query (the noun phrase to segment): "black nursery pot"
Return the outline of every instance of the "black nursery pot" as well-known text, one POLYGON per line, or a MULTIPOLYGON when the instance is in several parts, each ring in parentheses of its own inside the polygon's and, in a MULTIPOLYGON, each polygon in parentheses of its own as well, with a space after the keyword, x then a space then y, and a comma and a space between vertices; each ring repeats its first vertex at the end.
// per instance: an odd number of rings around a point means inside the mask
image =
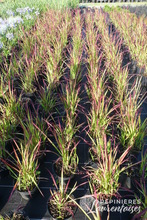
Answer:
MULTIPOLYGON (((49 214, 51 218, 51 220, 71 220, 75 219, 71 216, 73 215, 70 215, 64 218, 64 219, 56 217, 55 218, 51 212, 51 206, 50 208, 49 201, 51 200, 52 196, 50 196, 48 201, 47 206, 49 213, 49 214)), ((76 213, 78 208, 77 206, 74 206, 74 211, 73 209, 74 217, 76 213)), ((72 196, 74 200, 74 196, 72 194, 72 196)))
POLYGON ((31 192, 30 190, 30 194, 28 191, 19 191, 17 188, 17 190, 21 196, 24 200, 28 200, 32 197, 30 196, 34 196, 32 195, 36 192, 37 188, 35 186, 34 188, 31 192))
MULTIPOLYGON (((58 178, 60 182, 61 180, 61 175, 62 161, 62 157, 59 158, 54 162, 52 167, 53 171, 58 178), (60 169, 58 169, 58 163, 61 164, 61 165, 60 169)), ((66 174, 65 176, 63 172, 63 179, 64 183, 67 183, 70 178, 71 180, 74 176, 73 172, 72 174, 71 172, 70 174, 66 176, 66 174)), ((76 170, 77 172, 77 169, 76 170)))
MULTIPOLYGON (((34 188, 31 190, 29 191, 31 192, 25 191, 21 191, 16 188, 18 192, 24 200, 28 200, 34 195, 37 190, 37 188, 34 184, 34 188)), ((40 180, 38 179, 37 185, 39 185, 40 180)))

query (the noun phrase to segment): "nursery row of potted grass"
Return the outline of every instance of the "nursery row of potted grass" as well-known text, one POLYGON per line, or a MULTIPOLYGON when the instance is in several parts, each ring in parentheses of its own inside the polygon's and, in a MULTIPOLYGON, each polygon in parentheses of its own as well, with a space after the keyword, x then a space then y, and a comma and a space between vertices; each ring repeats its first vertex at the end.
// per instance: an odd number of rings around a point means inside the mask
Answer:
POLYGON ((120 35, 123 39, 125 44, 128 48, 132 59, 137 67, 137 64, 140 69, 137 70, 138 74, 144 74, 146 77, 147 67, 147 55, 146 57, 147 51, 147 36, 146 32, 147 24, 147 20, 144 16, 138 17, 134 14, 129 12, 129 10, 119 10, 115 9, 113 10, 108 12, 111 20, 112 22, 118 30, 120 34, 120 35))
MULTIPOLYGON (((42 194, 38 186, 40 171, 38 171, 39 166, 38 162, 45 146, 45 139, 54 146, 59 157, 54 167, 58 169, 58 175, 61 176, 61 170, 62 166, 64 177, 72 174, 76 172, 78 163, 78 157, 76 151, 77 144, 74 136, 78 129, 77 120, 77 109, 79 101, 79 89, 78 84, 80 80, 80 66, 82 49, 81 30, 81 21, 79 12, 73 22, 73 33, 70 33, 71 21, 71 17, 72 13, 68 11, 65 13, 52 10, 45 14, 37 23, 31 33, 25 33, 25 37, 20 44, 19 51, 16 51, 15 57, 11 56, 10 63, 5 62, 5 67, 3 67, 3 72, 1 84, 1 131, 2 135, 1 144, 1 160, 7 167, 16 181, 15 185, 12 192, 17 188, 25 200, 34 192, 33 186, 36 186, 42 194), (69 34, 73 34, 72 41, 72 47, 69 47, 70 61, 66 60, 67 66, 69 67, 70 77, 66 79, 66 83, 61 85, 62 96, 61 97, 66 115, 62 123, 51 125, 48 120, 52 111, 56 108, 57 88, 60 84, 59 82, 64 73, 63 67, 64 63, 63 58, 67 59, 66 54, 64 50, 68 41, 69 34), (34 83, 39 81, 38 89, 41 93, 40 99, 33 103, 33 110, 30 109, 31 103, 29 103, 33 98, 35 91, 35 87, 34 83), (5 149, 6 142, 12 139, 14 143, 13 150, 13 156, 5 149), (53 143, 48 136, 48 130, 52 131, 57 144, 53 143), (18 125, 21 133, 18 139, 16 132, 18 125), (41 111, 35 109, 36 103, 41 105, 41 111), (8 159, 4 157, 6 153, 10 156, 8 159), (16 83, 13 82, 15 70, 15 74, 16 83), (21 96, 24 96, 24 104, 21 96), (7 89, 4 94, 3 88, 7 89), (26 104, 27 110, 23 109, 26 104), (5 124, 7 129, 3 130, 5 124), (56 12, 56 21, 54 16, 56 12), (39 77, 41 72, 41 77, 39 77)), ((59 188, 61 190, 56 193, 51 192, 52 196, 52 201, 49 206, 51 210, 54 206, 57 198, 62 199, 64 203, 61 208, 68 213, 66 205, 66 200, 64 201, 65 195, 60 191, 64 189, 62 182, 59 188)), ((64 219, 64 212, 57 207, 56 212, 64 219)), ((69 195, 66 196, 68 200, 69 195)))
MULTIPOLYGON (((67 61, 67 66, 69 69, 69 73, 66 77, 66 81, 65 88, 61 85, 62 88, 66 90, 62 90, 63 94, 63 98, 62 100, 64 105, 65 113, 65 117, 62 126, 60 123, 57 127, 57 130, 55 131, 54 136, 56 140, 58 150, 60 151, 60 156, 55 163, 55 167, 56 173, 59 179, 59 185, 58 187, 52 175, 51 175, 57 191, 51 191, 51 196, 48 205, 51 215, 55 218, 65 219, 75 215, 76 207, 78 204, 75 199, 73 195, 74 192, 77 188, 76 183, 70 190, 69 186, 70 180, 78 171, 78 167, 79 159, 77 153, 77 147, 79 142, 79 138, 77 137, 79 129, 81 125, 78 122, 78 118, 80 98, 80 86, 81 76, 80 72, 82 51, 83 49, 83 42, 81 32, 82 28, 82 24, 81 17, 79 11, 76 11, 74 17, 72 25, 72 44, 69 50, 69 59, 71 59, 67 61)), ((55 148, 57 146, 53 144, 55 148)))
MULTIPOLYGON (((107 81, 106 76, 106 71, 102 66, 103 53, 101 50, 100 41, 98 33, 98 29, 96 26, 94 29, 94 15, 89 14, 88 13, 85 19, 86 23, 86 44, 88 69, 87 84, 87 91, 91 105, 91 107, 88 117, 87 115, 88 127, 89 127, 88 131, 88 135, 90 138, 94 146, 98 148, 95 156, 93 155, 92 157, 96 158, 100 157, 101 153, 100 145, 103 143, 103 137, 110 132, 109 130, 109 126, 112 122, 112 118, 110 115, 114 110, 115 109, 111 109, 111 98, 108 97, 108 89, 106 89, 107 85, 106 86, 107 81)), ((93 150, 93 154, 95 152, 94 148, 93 150)))
MULTIPOLYGON (((78 164, 77 148, 76 150, 76 148, 79 141, 75 138, 80 126, 78 123, 78 115, 80 98, 79 95, 80 91, 80 87, 79 85, 81 76, 80 75, 81 55, 83 47, 83 43, 81 37, 81 21, 79 12, 75 12, 75 18, 73 19, 72 40, 72 44, 70 48, 69 49, 69 62, 67 59, 67 66, 69 70, 68 74, 66 75, 65 82, 61 84, 62 98, 61 98, 64 108, 65 114, 65 118, 63 118, 62 125, 60 123, 62 122, 59 122, 58 128, 54 134, 57 144, 60 149, 60 155, 62 159, 62 164, 61 168, 63 168, 63 176, 65 176, 69 177, 76 172, 78 164)), ((61 172, 60 170, 60 175, 58 176, 61 176, 61 172)))
MULTIPOLYGON (((95 198, 94 212, 92 213, 93 219, 100 219, 99 206, 101 204, 97 203, 103 198, 107 198, 109 200, 113 196, 117 194, 119 186, 119 182, 118 184, 120 173, 125 169, 120 169, 120 165, 125 161, 123 161, 129 149, 116 161, 117 150, 115 143, 112 149, 112 141, 108 140, 108 136, 111 135, 112 131, 110 126, 112 125, 114 118, 111 114, 115 111, 115 107, 111 107, 111 94, 108 98, 108 91, 106 70, 102 63, 104 56, 103 52, 101 48, 100 36, 98 32, 99 30, 96 24, 95 19, 96 14, 89 13, 85 15, 86 31, 86 41, 87 63, 88 67, 87 86, 87 91, 90 101, 91 105, 89 114, 87 116, 88 125, 88 129, 87 133, 90 139, 90 148, 89 152, 91 160, 94 162, 94 166, 89 166, 85 169, 89 177, 89 186, 91 195, 95 198)), ((110 214, 108 212, 108 220, 110 214)), ((98 19, 100 18, 98 15, 98 19)))
POLYGON ((120 131, 120 142, 124 148, 131 146, 136 151, 137 149, 140 150, 142 149, 143 141, 145 135, 144 130, 146 126, 146 121, 141 124, 140 112, 139 114, 138 111, 144 100, 145 96, 144 94, 141 98, 141 81, 136 78, 132 86, 129 86, 129 77, 132 77, 132 74, 129 76, 127 67, 122 67, 123 59, 122 54, 123 56, 123 51, 121 51, 121 42, 119 38, 117 39, 116 35, 112 33, 109 34, 108 28, 107 21, 105 14, 100 12, 96 17, 96 23, 100 32, 102 36, 101 41, 103 50, 104 50, 106 62, 107 72, 110 74, 113 88, 112 89, 114 99, 119 106, 120 117, 118 119, 119 123, 118 128, 120 131), (143 137, 141 137, 143 133, 143 137))
POLYGON ((50 16, 50 25, 45 17, 45 14, 41 21, 40 19, 35 27, 37 31, 32 30, 32 33, 26 33, 22 43, 20 43, 19 47, 20 51, 16 51, 10 59, 10 64, 6 60, 2 69, 3 73, 1 76, 1 130, 1 157, 5 150, 5 146, 6 142, 10 140, 16 136, 17 128, 19 124, 23 125, 24 134, 25 138, 25 145, 30 139, 34 139, 29 142, 32 142, 34 146, 38 143, 41 138, 42 143, 41 133, 37 131, 34 127, 32 122, 33 122, 35 118, 35 124, 42 130, 43 128, 41 120, 39 118, 39 112, 41 111, 45 117, 47 112, 51 113, 54 108, 57 104, 57 95, 55 94, 58 83, 60 78, 62 74, 62 65, 60 65, 62 57, 62 51, 67 42, 67 35, 69 24, 68 25, 69 19, 65 19, 66 24, 61 20, 64 19, 64 15, 57 11, 57 17, 56 22, 53 16, 55 13, 55 11, 50 11, 46 16, 50 16), (37 95, 39 98, 35 99, 34 107, 35 109, 35 104, 39 106, 40 109, 36 110, 36 117, 32 116, 29 109, 24 110, 24 106, 29 104, 34 93, 37 89, 37 85, 38 87, 37 95), (41 74, 41 79, 44 75, 42 85, 41 82, 35 84, 35 82, 38 82, 40 73, 41 74), (59 25, 62 24, 61 28, 61 32, 59 32, 59 25), (42 38, 43 33, 46 37, 42 38), (59 39, 56 45, 56 39, 59 39), (51 22, 53 18, 55 22, 51 22), (45 67, 43 70, 42 66, 45 67), (33 134, 32 137, 29 135, 33 134))
MULTIPOLYGON (((9 156, 7 161, 2 154, 1 161, 6 164, 9 169, 16 180, 14 188, 28 190, 28 195, 24 197, 26 198, 33 193, 32 189, 34 185, 39 189, 38 184, 40 173, 38 169, 39 165, 39 160, 46 144, 46 140, 53 145, 59 157, 55 164, 54 169, 58 171, 59 180, 59 187, 51 173, 51 176, 58 191, 51 191, 51 195, 49 203, 49 210, 55 215, 54 218, 61 217, 61 219, 74 215, 76 205, 81 208, 71 194, 78 188, 75 186, 71 189, 70 193, 67 191, 70 179, 67 183, 63 182, 63 177, 69 178, 71 174, 75 174, 77 170, 78 160, 77 149, 78 141, 76 135, 79 129, 78 118, 80 100, 81 64, 84 62, 82 58, 84 43, 82 37, 83 22, 79 11, 74 12, 66 11, 66 13, 59 11, 49 10, 42 18, 38 20, 36 25, 32 31, 28 33, 24 33, 24 37, 20 43, 19 50, 10 58, 10 62, 3 63, 2 69, 3 73, 1 79, 1 113, 0 117, 1 123, 1 131, 2 136, 1 143, 3 147, 1 153, 7 152, 9 156), (57 108, 57 102, 63 103, 64 108, 62 120, 58 123, 51 123, 50 119, 54 119, 54 109, 57 108), (14 156, 11 156, 9 150, 5 152, 6 146, 6 142, 15 138, 12 151, 14 156), (52 133, 56 142, 51 141, 50 133, 52 133), (57 95, 60 90, 60 96, 57 95), (30 167, 30 173, 27 173, 30 167)), ((92 195, 96 199, 95 208, 96 214, 92 213, 94 219, 99 219, 98 202, 99 198, 105 196, 108 198, 117 193, 119 186, 119 175, 126 167, 120 168, 125 159, 127 153, 135 142, 127 144, 130 140, 130 136, 124 138, 125 142, 124 146, 127 150, 124 149, 122 155, 117 159, 118 148, 113 141, 108 140, 112 133, 111 127, 116 121, 112 115, 116 110, 116 106, 112 107, 111 98, 112 97, 107 88, 109 77, 108 72, 113 76, 108 66, 106 70, 102 65, 101 61, 108 56, 106 48, 99 48, 99 43, 103 45, 103 37, 106 44, 110 43, 113 45, 114 41, 109 41, 109 37, 107 33, 103 34, 98 22, 95 17, 91 19, 89 13, 86 17, 86 48, 88 68, 88 82, 86 86, 87 91, 91 105, 90 112, 87 118, 89 131, 87 133, 90 138, 92 147, 90 152, 96 163, 96 169, 92 167, 86 168, 86 172, 89 177, 90 188, 92 195), (99 39, 98 31, 102 32, 99 39)), ((122 98, 121 104, 125 104, 125 111, 131 107, 126 104, 130 99, 130 104, 135 112, 131 121, 136 118, 138 122, 137 109, 134 109, 139 96, 134 93, 133 99, 130 92, 128 99, 122 98)), ((132 110, 127 112, 128 118, 131 117, 132 110)), ((136 141, 136 133, 132 140, 136 141)), ((89 219, 91 218, 82 210, 89 219)), ((127 120, 125 126, 129 126, 127 120)), ((125 118, 127 113, 123 112, 125 118)), ((118 112, 121 107, 118 105, 118 112)), ((116 92, 112 95, 115 97, 116 92)), ((116 99, 117 104, 120 102, 116 99)), ((116 56, 116 52, 112 55, 116 56)), ((50 147, 46 150, 50 151, 50 147)))
MULTIPOLYGON (((146 119, 142 124, 141 121, 140 114, 138 111, 142 103, 144 98, 141 98, 141 87, 140 80, 136 80, 131 88, 129 85, 128 70, 126 67, 122 67, 122 59, 121 42, 114 33, 110 33, 108 25, 108 18, 106 14, 99 11, 94 15, 90 13, 85 16, 86 23, 87 49, 88 59, 87 57, 88 69, 88 81, 89 85, 88 93, 90 97, 91 107, 88 119, 88 123, 89 127, 88 134, 90 138, 92 147, 90 150, 91 158, 98 163, 98 169, 90 169, 89 175, 92 180, 91 187, 96 190, 96 195, 104 195, 106 191, 107 193, 106 197, 109 197, 109 190, 115 194, 118 190, 117 186, 119 179, 115 178, 117 176, 128 167, 123 167, 122 171, 119 167, 123 162, 122 158, 126 160, 125 156, 131 154, 138 152, 143 149, 143 142, 146 135, 146 119), (114 163, 117 163, 116 167, 118 168, 113 173, 115 174, 110 178, 114 178, 112 182, 117 185, 110 184, 112 179, 107 179, 110 170, 115 167, 114 163), (113 148, 107 138, 109 137, 118 139, 118 149, 113 142, 113 148), (116 154, 118 154, 123 152, 123 156, 116 160, 116 154), (104 66, 102 69, 102 60, 104 60, 104 66), (111 105, 111 101, 113 98, 113 105, 111 105), (108 161, 110 166, 106 166, 108 161), (110 94, 108 97, 108 90, 110 94), (112 128, 114 124, 116 127, 112 128), (112 84, 109 84, 110 80, 112 84), (123 149, 120 149, 122 145, 123 149)), ((145 173, 141 182, 145 184, 145 173)), ((143 171, 142 169, 139 170, 140 176, 142 175, 143 171)), ((144 193, 144 198, 146 198, 146 193, 144 193)), ((128 160, 132 160, 130 156, 128 160)), ((146 158, 146 153, 143 157, 146 158)))
POLYGON ((15 51, 16 53, 11 56, 10 61, 5 60, 1 67, 3 74, 1 74, 1 90, 0 94, 1 98, 1 130, 1 145, 4 146, 7 140, 12 139, 12 137, 15 137, 15 132, 17 127, 21 121, 23 121, 26 115, 25 114, 24 106, 28 103, 33 102, 34 106, 39 105, 38 112, 42 112, 44 116, 48 111, 51 113, 57 103, 58 99, 57 95, 54 93, 56 92, 60 77, 62 76, 63 64, 61 63, 62 57, 62 49, 66 46, 67 42, 67 36, 69 25, 69 18, 65 19, 66 24, 61 20, 64 19, 64 15, 59 12, 55 12, 58 13, 56 23, 54 18, 53 17, 54 11, 49 11, 48 15, 51 19, 49 24, 47 19, 45 19, 45 14, 42 20, 38 20, 38 22, 34 28, 31 33, 25 33, 24 37, 19 45, 19 51, 15 51), (60 21, 63 26, 60 27, 61 32, 59 32, 60 21), (42 37, 44 33, 44 39, 42 37), (52 21, 54 19, 54 24, 52 21), (56 45, 56 40, 58 41, 56 45))

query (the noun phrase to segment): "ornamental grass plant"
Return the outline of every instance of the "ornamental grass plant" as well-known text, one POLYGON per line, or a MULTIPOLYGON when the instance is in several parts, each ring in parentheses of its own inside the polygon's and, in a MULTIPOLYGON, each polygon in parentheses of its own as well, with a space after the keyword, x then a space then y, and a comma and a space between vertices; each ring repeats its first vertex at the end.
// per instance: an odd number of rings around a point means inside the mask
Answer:
POLYGON ((27 114, 24 120, 19 119, 20 121, 21 128, 23 129, 23 133, 22 137, 20 137, 23 144, 26 145, 29 141, 29 147, 30 153, 34 151, 34 149, 39 142, 40 144, 40 146, 38 150, 36 158, 38 159, 39 155, 40 157, 42 153, 45 153, 46 148, 45 144, 46 138, 42 133, 41 131, 43 131, 46 135, 47 133, 47 129, 43 120, 43 118, 40 119, 38 114, 39 113, 35 112, 34 116, 27 108, 26 113, 27 114), (37 128, 38 126, 40 129, 39 131, 37 128))
POLYGON ((63 85, 62 88, 62 94, 61 99, 64 106, 65 111, 70 118, 71 116, 71 121, 72 119, 75 120, 77 118, 78 110, 79 112, 80 97, 79 98, 80 92, 80 85, 77 89, 77 85, 75 81, 70 80, 66 82, 66 85, 63 85))
POLYGON ((102 12, 98 12, 98 15, 95 19, 96 24, 101 34, 101 42, 104 53, 105 59, 105 64, 107 72, 110 74, 110 77, 113 81, 114 88, 113 89, 115 99, 117 103, 120 103, 123 99, 124 94, 125 96, 125 92, 128 80, 128 69, 125 65, 125 67, 122 67, 123 55, 123 53, 121 49, 122 45, 122 40, 118 38, 117 33, 109 33, 109 30, 108 25, 110 25, 108 17, 105 13, 102 12), (97 18, 98 16, 99 18, 98 20, 97 18))
POLYGON ((127 10, 124 11, 124 10, 117 11, 117 9, 112 10, 114 11, 109 12, 109 15, 116 28, 117 28, 120 33, 121 37, 123 38, 125 43, 129 49, 130 54, 132 59, 137 61, 137 63, 140 67, 145 68, 145 73, 144 73, 146 76, 146 71, 147 71, 146 67, 147 59, 146 61, 147 48, 146 44, 147 40, 146 29, 145 17, 142 16, 142 17, 137 18, 137 16, 135 14, 131 13, 127 10))
MULTIPOLYGON (((69 10, 66 10, 64 14, 60 11, 51 10, 47 12, 47 13, 38 23, 38 29, 37 33, 39 44, 42 48, 43 53, 42 58, 43 56, 43 67, 42 65, 43 70, 40 76, 44 78, 44 85, 42 86, 46 85, 46 87, 49 93, 52 94, 54 93, 56 97, 59 84, 60 81, 64 74, 65 68, 64 70, 65 60, 64 51, 67 46, 68 42, 68 35, 70 34, 71 14, 69 10), (48 16, 51 19, 47 19, 48 16), (41 38, 43 34, 44 38, 41 38)), ((50 98, 49 102, 52 102, 53 100, 51 96, 46 97, 45 92, 44 94, 44 98, 50 98)))
POLYGON ((18 76, 18 72, 19 64, 17 61, 16 56, 14 54, 10 56, 9 63, 8 60, 6 58, 4 59, 2 64, 0 64, 0 68, 2 72, 2 76, 0 77, 4 77, 2 79, 3 82, 6 86, 5 90, 3 87, 4 92, 8 87, 8 82, 11 82, 13 78, 13 86, 15 86, 15 82, 18 80, 16 80, 18 76))
POLYGON ((64 174, 65 176, 67 172, 68 173, 75 173, 79 161, 77 153, 77 146, 79 142, 78 140, 77 142, 77 132, 78 132, 81 125, 79 125, 77 120, 78 118, 79 108, 79 104, 80 100, 79 95, 80 87, 76 88, 77 84, 76 85, 77 82, 72 79, 69 79, 69 81, 66 81, 66 84, 64 89, 62 85, 62 94, 61 99, 64 106, 65 112, 65 118, 62 119, 62 124, 58 123, 60 124, 54 126, 52 132, 57 144, 57 146, 54 145, 56 144, 52 144, 57 151, 59 155, 60 155, 62 159, 62 163, 64 174))
POLYGON ((13 87, 13 86, 10 85, 10 80, 8 83, 8 88, 6 92, 4 91, 2 98, 1 96, 0 107, 0 136, 1 134, 0 143, 0 148, 1 148, 0 152, 1 157, 4 153, 5 155, 5 146, 8 141, 12 140, 15 136, 16 129, 19 124, 19 117, 23 117, 24 113, 23 108, 22 98, 21 95, 18 97, 17 98, 16 92, 13 87))
POLYGON ((35 126, 45 137, 48 142, 53 146, 55 151, 50 151, 54 153, 58 156, 57 163, 58 161, 60 165, 59 168, 59 174, 63 166, 64 176, 70 176, 71 174, 75 174, 79 161, 79 159, 77 153, 77 146, 79 142, 79 141, 76 140, 75 135, 78 130, 80 125, 77 125, 73 119, 67 114, 65 121, 61 124, 59 121, 58 124, 50 124, 47 120, 46 122, 48 126, 48 130, 50 131, 53 136, 55 140, 55 142, 51 139, 50 135, 46 135, 39 127, 35 125, 35 126))
POLYGON ((70 79, 74 81, 76 81, 77 85, 81 80, 81 69, 82 59, 81 61, 83 50, 83 46, 82 29, 83 23, 82 18, 80 14, 80 10, 76 10, 75 13, 74 17, 73 22, 72 36, 72 40, 71 44, 72 44, 70 51, 69 49, 70 56, 70 60, 69 64, 67 64, 70 69, 70 79))
POLYGON ((40 86, 39 89, 38 93, 39 96, 37 101, 40 107, 40 111, 44 110, 43 111, 46 118, 47 117, 51 114, 57 113, 56 112, 57 110, 56 109, 59 104, 60 106, 60 102, 57 96, 57 92, 55 90, 54 85, 53 87, 48 85, 48 87, 44 80, 43 85, 44 86, 40 86))
POLYGON ((101 69, 102 68, 102 64, 103 54, 101 51, 100 40, 100 36, 98 32, 98 28, 96 26, 95 28, 94 20, 94 16, 93 16, 89 13, 88 13, 85 18, 86 26, 86 41, 85 45, 87 54, 86 62, 88 63, 88 68, 87 66, 88 72, 88 77, 87 75, 88 85, 87 84, 86 87, 87 93, 90 99, 92 98, 94 100, 98 103, 101 96, 105 93, 106 89, 106 81, 107 83, 106 75, 106 71, 101 69))
POLYGON ((15 91, 12 86, 12 89, 9 81, 8 85, 9 87, 9 91, 8 89, 7 93, 3 94, 3 99, 1 103, 0 104, 1 118, 7 118, 5 119, 10 120, 13 125, 17 125, 18 123, 18 115, 21 116, 23 115, 22 104, 21 96, 17 97, 15 93, 15 91))
POLYGON ((34 63, 36 63, 32 60, 29 64, 27 57, 26 58, 26 64, 27 62, 26 70, 24 73, 22 69, 22 73, 20 77, 21 77, 22 87, 23 90, 25 94, 33 94, 35 91, 34 80, 35 82, 35 70, 34 63))
POLYGON ((145 98, 145 93, 141 98, 141 79, 137 79, 132 88, 130 89, 132 90, 128 90, 126 94, 127 94, 124 98, 123 102, 121 103, 120 112, 120 122, 118 126, 120 130, 120 134, 119 139, 120 137, 120 142, 124 148, 127 148, 128 146, 132 146, 132 150, 137 151, 137 152, 142 149, 143 145, 144 137, 146 136, 147 122, 145 119, 142 123, 139 111, 139 110, 145 98))
POLYGON ((31 197, 31 192, 35 186, 40 192, 43 195, 38 186, 38 180, 40 172, 38 169, 39 168, 38 161, 36 161, 36 156, 40 147, 40 142, 37 143, 37 144, 31 152, 29 147, 30 143, 31 140, 30 139, 26 145, 24 145, 21 141, 18 145, 14 140, 15 146, 13 149, 14 155, 11 155, 9 152, 10 159, 6 161, 3 159, 1 159, 7 167, 9 170, 13 178, 16 179, 16 182, 13 188, 12 194, 16 188, 20 191, 28 191, 31 197))
POLYGON ((116 121, 115 112, 119 106, 112 104, 111 99, 112 101, 112 91, 110 87, 109 89, 108 82, 108 75, 107 70, 103 67, 102 62, 104 58, 103 49, 100 44, 101 40, 99 32, 99 26, 96 25, 96 15, 89 13, 85 16, 86 28, 86 50, 88 55, 86 60, 88 64, 88 82, 86 86, 91 105, 89 113, 86 117, 87 117, 88 127, 88 131, 87 133, 90 139, 91 143, 90 153, 92 160, 97 161, 97 157, 100 158, 101 152, 100 145, 103 146, 103 136, 106 134, 111 136, 112 126, 116 121))
POLYGON ((103 135, 104 134, 109 134, 110 132, 110 127, 113 123, 114 119, 114 115, 112 115, 116 108, 110 106, 111 104, 111 96, 108 100, 106 97, 106 92, 104 96, 103 94, 99 99, 99 101, 97 104, 96 100, 93 99, 89 115, 87 115, 87 119, 89 127, 89 133, 88 135, 92 136, 92 137, 95 141, 97 138, 101 138, 103 135))
MULTIPOLYGON (((69 123, 66 123, 64 128, 61 124, 55 126, 52 131, 54 137, 56 141, 56 143, 55 145, 52 141, 52 144, 57 153, 60 159, 61 156, 62 163, 60 166, 60 170, 63 166, 63 170, 64 176, 68 176, 72 174, 75 174, 76 172, 79 161, 79 159, 77 153, 77 148, 78 142, 76 141, 74 136, 78 129, 78 127, 70 123, 72 122, 69 117, 69 123)), ((58 162, 58 159, 57 160, 58 162)))
POLYGON ((98 30, 99 29, 95 26, 94 19, 94 15, 91 13, 87 13, 86 18, 85 16, 86 29, 85 33, 86 37, 86 46, 85 44, 87 55, 88 68, 88 72, 91 79, 96 75, 97 76, 100 71, 100 68, 102 53, 100 53, 101 46, 100 43, 100 36, 98 30))
MULTIPOLYGON (((39 82, 40 73, 42 72, 42 67, 44 63, 45 56, 45 52, 43 47, 40 43, 40 40, 38 36, 37 35, 39 27, 37 24, 36 24, 34 28, 31 32, 25 32, 23 35, 22 43, 20 43, 21 53, 21 59, 17 61, 19 63, 18 76, 20 78, 21 84, 20 83, 21 89, 22 89, 24 94, 33 94, 36 90, 37 89, 36 86, 39 82)), ((20 56, 19 54, 18 58, 20 56)))
POLYGON ((104 198, 102 199, 108 198, 109 200, 112 196, 117 194, 120 186, 119 181, 120 174, 128 168, 126 167, 120 167, 127 161, 126 157, 129 152, 131 148, 132 147, 128 147, 120 157, 118 159, 117 156, 118 146, 115 146, 115 142, 113 143, 109 142, 105 135, 104 140, 104 145, 100 146, 101 152, 101 156, 102 157, 98 158, 97 157, 98 161, 96 168, 92 167, 87 167, 87 173, 89 177, 89 183, 91 192, 93 195, 95 191, 96 193, 98 198, 104 198))
POLYGON ((86 91, 88 96, 90 100, 95 100, 95 101, 98 106, 98 102, 99 103, 101 98, 103 95, 107 95, 108 91, 108 89, 106 89, 107 85, 106 72, 105 70, 103 73, 98 72, 98 73, 94 75, 92 73, 90 77, 90 72, 87 76, 87 83, 85 87, 86 87, 86 91))
POLYGON ((75 200, 73 196, 73 194, 77 188, 76 183, 74 185, 71 189, 70 191, 69 188, 70 178, 68 181, 66 185, 64 185, 63 176, 64 178, 63 170, 62 168, 61 176, 61 180, 59 183, 59 187, 57 184, 53 176, 49 171, 50 174, 56 189, 57 190, 50 190, 51 196, 49 199, 48 203, 48 207, 49 211, 54 218, 63 219, 64 219, 71 216, 74 217, 77 207, 77 206, 74 202, 75 200))

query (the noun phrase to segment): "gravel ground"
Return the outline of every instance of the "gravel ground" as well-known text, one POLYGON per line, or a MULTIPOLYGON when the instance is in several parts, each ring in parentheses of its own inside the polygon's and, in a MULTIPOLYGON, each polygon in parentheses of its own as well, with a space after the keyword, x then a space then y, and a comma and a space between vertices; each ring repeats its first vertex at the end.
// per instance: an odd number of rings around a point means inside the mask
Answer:
POLYGON ((118 6, 129 9, 131 11, 129 12, 136 13, 137 16, 140 16, 145 15, 147 18, 147 6, 146 2, 141 2, 140 5, 137 3, 123 3, 125 4, 121 3, 122 4, 116 3, 94 3, 96 4, 92 3, 86 3, 88 4, 84 3, 86 4, 83 3, 79 4, 79 7, 82 8, 102 8, 107 5, 111 7, 112 6, 118 6))
POLYGON ((145 15, 147 18, 147 5, 143 5, 145 6, 132 6, 124 7, 128 9, 129 9, 131 13, 135 13, 138 17, 139 16, 145 15))

